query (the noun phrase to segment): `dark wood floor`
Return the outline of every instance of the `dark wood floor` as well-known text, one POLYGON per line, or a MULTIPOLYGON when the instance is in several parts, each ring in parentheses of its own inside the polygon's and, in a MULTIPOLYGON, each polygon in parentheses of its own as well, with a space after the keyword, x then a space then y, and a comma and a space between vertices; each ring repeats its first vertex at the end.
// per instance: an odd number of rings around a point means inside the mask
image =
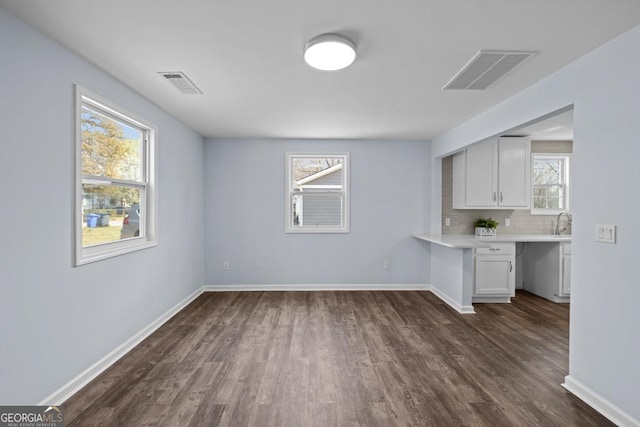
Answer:
POLYGON ((226 426, 468 426, 598 426, 613 425, 559 385, 568 371, 568 305, 555 304, 520 291, 512 304, 476 304, 476 315, 459 315, 429 292, 248 292, 244 293, 205 293, 147 339, 64 404, 67 426, 219 425, 226 426))

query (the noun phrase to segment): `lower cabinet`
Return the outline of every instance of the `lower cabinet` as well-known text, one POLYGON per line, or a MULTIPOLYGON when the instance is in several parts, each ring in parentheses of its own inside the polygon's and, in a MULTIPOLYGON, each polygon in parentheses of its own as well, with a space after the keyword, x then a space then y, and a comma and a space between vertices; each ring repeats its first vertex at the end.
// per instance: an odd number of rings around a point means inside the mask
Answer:
POLYGON ((472 302, 510 302, 510 298, 515 295, 515 244, 511 243, 496 243, 488 247, 474 248, 474 289, 472 302))
POLYGON ((523 276, 524 280, 523 286, 524 290, 554 302, 561 303, 569 302, 571 290, 571 243, 565 242, 560 243, 527 243, 524 249, 524 272, 523 276))

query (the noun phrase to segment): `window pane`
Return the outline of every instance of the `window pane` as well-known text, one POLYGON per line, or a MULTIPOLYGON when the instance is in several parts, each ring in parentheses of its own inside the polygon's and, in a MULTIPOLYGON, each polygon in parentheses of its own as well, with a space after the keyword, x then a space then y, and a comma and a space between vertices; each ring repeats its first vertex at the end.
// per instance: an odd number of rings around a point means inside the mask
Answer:
POLYGON ((288 219, 287 232, 334 233, 349 232, 348 193, 348 153, 287 154, 287 170, 289 194, 287 201, 287 213, 288 219))
POLYGON ((547 208, 546 203, 546 197, 534 197, 534 208, 539 209, 543 209, 547 208))
POLYGON ((338 227, 342 226, 342 193, 335 193, 314 192, 310 193, 297 193, 292 196, 292 201, 291 205, 292 213, 292 222, 294 227, 338 227))
POLYGON ((293 182, 292 188, 297 190, 314 189, 319 190, 334 189, 341 190, 342 182, 342 167, 343 158, 339 157, 328 157, 324 158, 314 157, 292 157, 292 172, 291 174, 293 182))
POLYGON ((100 176, 133 181, 142 181, 142 162, 143 132, 140 130, 83 106, 81 113, 82 161, 82 175, 100 176))
POLYGON ((545 198, 547 194, 547 187, 534 187, 534 197, 538 197, 545 198))
POLYGON ((560 209, 560 202, 558 197, 549 197, 547 202, 548 204, 547 208, 548 207, 550 209, 560 209))
POLYGON ((535 186, 533 190, 534 192, 534 208, 539 209, 565 209, 564 200, 564 191, 562 185, 548 185, 546 186, 535 186))
POLYGON ((534 184, 558 184, 562 183, 562 160, 550 160, 546 159, 544 160, 535 160, 533 165, 534 179, 534 184))
POLYGON ((83 202, 82 207, 82 246, 85 247, 138 236, 140 223, 140 209, 141 189, 118 186, 102 186, 90 184, 82 184, 82 191, 83 202))
POLYGON ((533 155, 532 164, 532 193, 533 198, 532 209, 548 210, 552 213, 562 210, 568 209, 569 179, 568 171, 569 163, 569 159, 568 155, 561 154, 557 155, 545 154, 533 155))

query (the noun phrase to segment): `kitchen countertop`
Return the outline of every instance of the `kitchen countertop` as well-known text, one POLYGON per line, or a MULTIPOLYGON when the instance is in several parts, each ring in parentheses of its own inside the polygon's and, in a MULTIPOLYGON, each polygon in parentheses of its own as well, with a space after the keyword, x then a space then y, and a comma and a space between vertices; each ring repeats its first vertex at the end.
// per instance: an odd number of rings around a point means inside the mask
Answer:
POLYGON ((504 234, 493 237, 477 237, 473 235, 448 234, 444 235, 440 234, 413 234, 414 238, 437 244, 445 247, 465 249, 469 248, 486 247, 493 243, 533 242, 571 242, 571 235, 534 235, 512 234, 504 234))

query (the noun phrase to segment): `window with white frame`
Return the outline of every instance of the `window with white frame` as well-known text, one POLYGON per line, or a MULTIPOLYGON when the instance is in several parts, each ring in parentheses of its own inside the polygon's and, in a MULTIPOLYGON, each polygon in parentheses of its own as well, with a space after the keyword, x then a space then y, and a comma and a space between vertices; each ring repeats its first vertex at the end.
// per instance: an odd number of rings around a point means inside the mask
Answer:
POLYGON ((287 153, 287 187, 288 193, 286 210, 287 214, 287 233, 344 233, 349 232, 349 199, 348 195, 349 175, 349 153, 307 154, 287 153))
POLYGON ((570 175, 569 170, 570 156, 566 154, 532 154, 532 203, 531 214, 556 214, 560 212, 569 210, 569 193, 570 189, 569 180, 570 175))
POLYGON ((76 90, 76 118, 77 122, 76 169, 76 266, 150 247, 155 245, 154 220, 154 170, 155 126, 127 112, 112 103, 78 86, 76 90))

